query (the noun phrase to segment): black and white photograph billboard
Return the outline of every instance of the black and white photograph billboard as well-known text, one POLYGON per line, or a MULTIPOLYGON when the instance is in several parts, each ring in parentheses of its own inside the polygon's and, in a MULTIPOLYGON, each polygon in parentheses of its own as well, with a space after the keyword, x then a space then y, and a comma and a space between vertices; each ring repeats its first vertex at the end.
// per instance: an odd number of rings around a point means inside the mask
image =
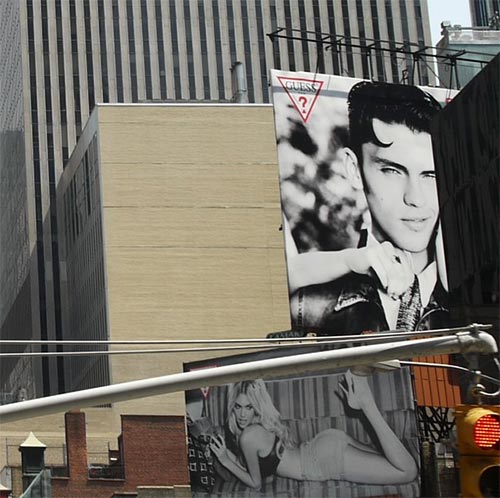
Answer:
POLYGON ((295 331, 314 332, 320 335, 352 334, 384 330, 413 330, 445 327, 449 325, 447 309, 447 276, 439 216, 439 206, 430 129, 432 120, 453 95, 450 90, 370 81, 318 74, 276 71, 271 73, 277 141, 283 221, 292 325, 295 331))
MULTIPOLYGON (((323 372, 314 375, 267 380, 257 379, 241 381, 233 384, 194 390, 185 393, 188 425, 188 457, 193 497, 342 497, 419 496, 419 449, 416 418, 409 369, 367 374, 354 370, 323 372)), ((227 357, 184 365, 186 370, 250 361, 283 354, 281 349, 268 352, 227 357)))

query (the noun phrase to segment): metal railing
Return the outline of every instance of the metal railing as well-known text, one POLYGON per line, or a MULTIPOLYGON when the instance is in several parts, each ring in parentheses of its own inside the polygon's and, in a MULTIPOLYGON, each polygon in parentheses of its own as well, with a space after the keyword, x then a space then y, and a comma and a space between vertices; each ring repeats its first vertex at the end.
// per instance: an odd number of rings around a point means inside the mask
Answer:
POLYGON ((40 472, 33 480, 29 485, 20 498, 52 498, 51 487, 51 475, 50 470, 47 469, 40 472))

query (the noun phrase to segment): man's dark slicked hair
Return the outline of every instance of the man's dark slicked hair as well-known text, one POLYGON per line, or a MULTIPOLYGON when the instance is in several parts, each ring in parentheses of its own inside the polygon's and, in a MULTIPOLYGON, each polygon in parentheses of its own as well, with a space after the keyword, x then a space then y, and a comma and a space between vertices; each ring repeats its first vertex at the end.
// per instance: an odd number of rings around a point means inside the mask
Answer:
POLYGON ((351 88, 348 97, 348 106, 350 141, 351 148, 357 156, 359 162, 362 163, 362 144, 371 143, 381 147, 387 147, 391 145, 382 143, 375 135, 372 122, 374 118, 378 119, 388 124, 403 124, 413 131, 430 133, 430 125, 433 117, 441 110, 441 106, 433 96, 417 87, 413 86, 380 82, 374 82, 362 81, 351 88))

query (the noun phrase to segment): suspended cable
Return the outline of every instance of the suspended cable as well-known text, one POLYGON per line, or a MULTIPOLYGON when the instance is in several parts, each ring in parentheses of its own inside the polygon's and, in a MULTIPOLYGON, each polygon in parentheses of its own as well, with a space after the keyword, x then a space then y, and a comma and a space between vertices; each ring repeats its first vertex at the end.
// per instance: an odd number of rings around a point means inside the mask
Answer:
MULTIPOLYGON (((478 330, 488 330, 492 328, 492 324, 473 324, 465 327, 448 328, 419 331, 405 331, 397 329, 383 332, 375 332, 367 334, 324 336, 283 337, 261 338, 231 339, 175 339, 153 340, 37 340, 0 340, 0 346, 5 345, 115 345, 134 345, 145 344, 150 345, 173 344, 220 344, 257 343, 302 342, 334 341, 347 342, 364 342, 370 338, 380 339, 421 337, 422 336, 452 335, 457 333, 478 330)), ((276 332, 285 334, 292 331, 285 331, 281 332, 276 332)))
MULTIPOLYGON (((399 363, 402 365, 424 367, 435 367, 448 369, 452 369, 462 371, 468 373, 474 373, 470 369, 456 365, 441 363, 424 362, 404 360, 400 360, 399 363)), ((500 385, 500 380, 485 374, 479 372, 480 377, 493 383, 500 385)))
MULTIPOLYGON (((120 354, 176 353, 245 350, 251 349, 294 348, 308 346, 323 346, 359 343, 366 344, 379 344, 389 341, 404 341, 411 338, 438 336, 453 336, 468 335, 472 332, 491 328, 491 326, 473 325, 465 328, 445 329, 429 331, 392 333, 394 332, 349 336, 330 336, 331 340, 322 337, 286 338, 255 340, 234 340, 234 342, 250 342, 253 344, 232 346, 191 347, 183 348, 151 349, 117 350, 69 351, 51 351, 35 352, 31 351, 17 352, 0 352, 0 358, 10 357, 69 356, 120 354), (258 344, 258 342, 269 342, 266 344, 258 344), (280 345, 279 342, 286 342, 280 345)), ((82 345, 91 346, 125 344, 157 344, 208 343, 203 341, 189 340, 181 340, 179 341, 91 341, 64 341, 69 345, 82 345)), ((232 340, 212 340, 211 343, 232 342, 232 340)), ((61 345, 61 341, 50 341, 50 344, 61 345)), ((42 341, 42 345, 48 345, 42 341)))

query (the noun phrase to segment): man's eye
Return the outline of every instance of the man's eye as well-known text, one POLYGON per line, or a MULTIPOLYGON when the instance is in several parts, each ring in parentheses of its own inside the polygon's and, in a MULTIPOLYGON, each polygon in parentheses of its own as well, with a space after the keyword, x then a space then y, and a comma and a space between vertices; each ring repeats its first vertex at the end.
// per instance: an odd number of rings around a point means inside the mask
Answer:
POLYGON ((384 174, 389 175, 394 174, 399 175, 402 173, 397 169, 395 168, 385 167, 381 170, 384 174))
POLYGON ((435 172, 428 172, 423 174, 424 178, 433 179, 437 178, 436 177, 436 176, 435 172))

